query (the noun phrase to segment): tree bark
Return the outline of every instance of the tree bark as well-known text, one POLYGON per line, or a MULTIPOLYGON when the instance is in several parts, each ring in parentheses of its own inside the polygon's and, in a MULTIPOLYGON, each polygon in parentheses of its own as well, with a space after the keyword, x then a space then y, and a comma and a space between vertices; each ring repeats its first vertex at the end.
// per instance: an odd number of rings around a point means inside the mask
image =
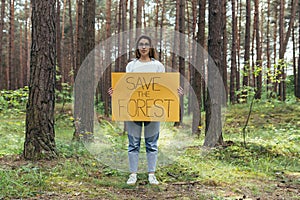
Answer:
POLYGON ((60 11, 61 7, 60 0, 57 0, 57 9, 56 14, 57 12, 56 23, 56 42, 57 60, 57 65, 58 69, 56 73, 57 73, 57 77, 59 77, 60 78, 56 79, 56 83, 55 86, 58 91, 61 91, 62 89, 62 74, 63 69, 62 66, 62 62, 61 57, 62 59, 61 52, 61 38, 60 15, 60 11))
MULTIPOLYGON (((184 39, 185 23, 185 0, 180 0, 179 3, 179 32, 181 33, 179 39, 179 53, 180 51, 179 64, 180 81, 180 85, 183 89, 184 87, 185 68, 185 43, 184 39)), ((175 123, 175 126, 177 126, 181 125, 184 113, 184 106, 183 99, 183 95, 181 95, 180 98, 180 121, 175 123)))
MULTIPOLYGON (((111 47, 110 43, 106 43, 105 54, 105 60, 104 65, 105 67, 108 66, 105 72, 104 79, 105 80, 103 85, 105 94, 104 92, 103 94, 104 98, 104 105, 105 105, 104 109, 104 113, 107 118, 109 115, 110 102, 109 101, 110 99, 106 92, 109 88, 111 84, 111 51, 111 47)), ((106 3, 106 40, 110 38, 111 34, 111 0, 107 0, 106 3)))
POLYGON ((267 15, 267 29, 266 36, 267 42, 266 40, 267 45, 266 47, 267 65, 267 69, 266 73, 267 78, 266 82, 267 86, 266 85, 267 94, 267 98, 271 97, 270 96, 269 93, 271 90, 271 62, 270 45, 270 13, 270 0, 268 0, 267 15))
POLYGON ((259 23, 260 23, 259 16, 259 1, 257 0, 255 0, 255 13, 256 19, 255 23, 256 37, 256 72, 254 72, 256 77, 256 93, 255 97, 258 99, 261 99, 262 89, 262 54, 261 39, 260 32, 261 34, 259 23))
MULTIPOLYGON (((300 59, 298 56, 298 63, 297 72, 297 76, 294 78, 297 79, 296 84, 296 96, 299 100, 300 96, 300 59)), ((297 33, 300 33, 300 13, 299 15, 300 11, 300 2, 298 5, 298 14, 299 20, 298 20, 299 22, 298 24, 299 28, 299 32, 297 33)), ((300 34, 298 34, 298 44, 300 44, 300 38, 300 34)), ((299 46, 299 53, 300 51, 300 45, 299 46)))
POLYGON ((18 89, 17 88, 17 80, 18 72, 16 69, 14 61, 15 61, 15 32, 14 17, 14 0, 10 0, 9 3, 10 8, 9 23, 9 56, 8 61, 9 61, 8 65, 9 73, 8 88, 12 90, 18 89))
MULTIPOLYGON (((175 25, 175 29, 173 43, 173 49, 175 49, 179 47, 178 42, 178 35, 177 33, 179 29, 179 10, 180 0, 176 0, 176 14, 175 25)), ((175 53, 173 52, 175 51, 171 52, 172 57, 171 64, 172 69, 177 70, 178 70, 177 63, 177 57, 175 53)))
MULTIPOLYGON (((222 36, 222 7, 218 1, 209 1, 209 25, 208 48, 208 52, 211 57, 208 62, 208 94, 206 106, 207 106, 206 113, 206 126, 204 146, 213 147, 219 144, 223 144, 222 130, 221 113, 221 103, 222 94, 215 94, 220 92, 220 88, 217 88, 219 84, 218 81, 217 74, 222 72, 222 36), (215 65, 217 67, 212 67, 215 65)), ((220 76, 223 77, 222 73, 220 76)))
MULTIPOLYGON (((75 65, 75 48, 74 39, 73 28, 72 11, 72 7, 71 0, 68 0, 69 8, 69 16, 70 30, 70 34, 71 42, 70 46, 71 50, 70 56, 71 64, 70 69, 74 71, 75 65)), ((71 83, 73 83, 74 77, 73 80, 71 78, 71 83)))
POLYGON ((81 57, 84 62, 84 66, 82 66, 84 71, 84 77, 80 77, 79 80, 76 80, 75 87, 75 108, 74 112, 75 124, 75 130, 73 139, 76 140, 81 139, 86 142, 89 142, 93 140, 94 122, 94 110, 95 72, 94 68, 95 66, 95 61, 94 54, 93 50, 95 45, 95 0, 85 0, 84 5, 83 26, 84 28, 83 33, 83 37, 85 41, 83 45, 83 51, 81 51, 81 57))
POLYGON ((80 55, 82 55, 81 50, 82 52, 83 36, 83 25, 82 0, 77 0, 76 3, 77 6, 76 11, 76 35, 75 42, 76 54, 74 72, 74 81, 76 80, 77 74, 82 63, 84 58, 80 55))
POLYGON ((227 27, 226 22, 227 24, 226 8, 227 4, 227 0, 223 0, 222 3, 222 34, 223 38, 222 43, 222 67, 221 72, 223 76, 223 83, 225 88, 226 94, 226 101, 227 103, 228 96, 228 92, 227 75, 227 45, 228 41, 227 36, 227 27))
POLYGON ((280 40, 279 59, 280 64, 279 62, 280 70, 279 68, 280 73, 279 80, 280 80, 279 87, 279 94, 280 100, 285 101, 286 99, 286 75, 284 61, 284 56, 290 36, 292 27, 293 27, 296 14, 296 9, 298 4, 298 0, 292 0, 291 7, 291 15, 287 32, 284 35, 284 0, 281 0, 280 7, 280 40))
POLYGON ((236 15, 235 10, 236 6, 235 1, 237 0, 232 0, 232 37, 231 62, 230 80, 230 101, 233 105, 236 101, 235 95, 236 71, 236 34, 237 24, 236 19, 236 15))
POLYGON ((44 159, 51 159, 57 157, 55 142, 54 119, 55 91, 55 74, 56 56, 55 15, 55 6, 56 0, 40 1, 36 0, 32 0, 32 38, 30 70, 29 99, 28 97, 26 116, 26 131, 23 154, 25 159, 35 160, 44 159))
POLYGON ((198 48, 195 50, 197 50, 196 63, 198 64, 197 69, 199 70, 195 70, 194 79, 194 89, 197 99, 198 100, 193 103, 195 103, 199 104, 194 106, 199 108, 199 110, 194 109, 193 112, 193 120, 192 129, 193 133, 197 133, 199 135, 201 134, 202 120, 201 114, 202 104, 202 88, 204 77, 204 54, 203 50, 204 50, 205 42, 205 18, 206 2, 205 0, 202 0, 198 1, 199 6, 198 7, 198 26, 199 28, 197 34, 197 43, 204 49, 198 48))
POLYGON ((142 9, 143 1, 145 0, 136 0, 137 3, 136 6, 137 4, 136 9, 136 39, 140 36, 141 32, 142 22, 142 9))
MULTIPOLYGON (((250 34, 251 16, 251 0, 247 0, 246 3, 246 19, 245 38, 245 44, 244 42, 245 48, 244 59, 243 78, 243 87, 247 87, 249 84, 250 63, 250 34)), ((247 92, 243 92, 243 101, 246 101, 247 92)))
POLYGON ((5 0, 1 0, 1 6, 0 23, 0 55, 0 90, 7 88, 6 79, 6 69, 5 65, 2 64, 3 60, 2 60, 3 40, 3 33, 4 25, 5 7, 5 0))

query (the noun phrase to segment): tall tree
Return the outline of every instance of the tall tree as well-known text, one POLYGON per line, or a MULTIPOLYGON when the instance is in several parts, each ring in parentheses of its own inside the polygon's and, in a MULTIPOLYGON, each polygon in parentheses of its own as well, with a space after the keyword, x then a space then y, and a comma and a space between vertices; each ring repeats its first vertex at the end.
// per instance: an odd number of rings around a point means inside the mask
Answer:
POLYGON ((8 62, 9 68, 9 82, 8 80, 9 85, 9 89, 17 89, 17 76, 18 70, 16 70, 15 63, 14 64, 15 58, 15 17, 14 4, 14 0, 10 0, 9 3, 10 8, 9 23, 9 59, 8 57, 9 64, 8 62))
POLYGON ((3 44, 3 34, 4 24, 5 6, 5 0, 1 0, 1 5, 0 22, 0 54, 0 89, 8 88, 7 87, 6 82, 6 78, 5 73, 6 75, 6 69, 3 64, 2 56, 3 44))
POLYGON ((132 52, 134 47, 134 36, 133 27, 134 29, 133 25, 134 11, 134 0, 130 0, 129 17, 129 30, 131 34, 129 36, 129 48, 128 59, 130 60, 132 58, 133 54, 132 52))
MULTIPOLYGON (((241 40, 242 20, 242 0, 238 0, 237 3, 237 12, 239 17, 236 19, 238 19, 238 23, 237 34, 236 34, 238 38, 237 41, 237 61, 236 78, 236 91, 240 91, 241 83, 240 78, 241 58, 240 54, 241 50, 241 40)), ((237 95, 236 97, 236 101, 239 102, 240 96, 241 95, 237 95)))
POLYGON ((294 21, 296 14, 296 9, 298 4, 298 0, 292 0, 291 5, 291 14, 288 26, 287 32, 284 34, 284 26, 285 28, 284 21, 284 8, 285 2, 286 1, 282 0, 280 2, 280 32, 279 30, 280 36, 280 40, 279 59, 279 65, 277 65, 281 68, 279 69, 280 73, 279 80, 280 80, 279 87, 279 95, 281 100, 285 102, 286 96, 286 75, 284 61, 284 57, 291 32, 292 28, 294 25, 294 21))
MULTIPOLYGON (((178 36, 177 32, 179 31, 179 10, 180 0, 176 0, 176 13, 175 24, 175 28, 173 44, 173 49, 179 48, 178 47, 178 36)), ((171 65, 172 69, 176 70, 177 68, 176 62, 177 58, 175 52, 174 54, 174 50, 171 54, 172 54, 172 63, 171 65)))
POLYGON ((57 76, 60 78, 56 79, 56 83, 55 85, 57 90, 61 91, 62 87, 62 67, 61 44, 61 30, 60 23, 61 25, 60 18, 60 12, 61 6, 60 0, 57 0, 56 13, 57 13, 56 22, 56 42, 57 60, 57 67, 58 65, 57 76))
MULTIPOLYGON (((105 52, 105 60, 106 62, 104 64, 105 68, 108 64, 108 66, 105 72, 103 85, 104 89, 104 91, 108 91, 109 86, 110 88, 111 78, 111 53, 110 51, 111 47, 109 42, 106 43, 105 52)), ((106 41, 110 38, 111 34, 111 0, 107 0, 106 3, 106 41)), ((109 114, 109 101, 110 99, 108 95, 107 94, 103 94, 104 96, 104 101, 105 105, 104 113, 108 118, 109 114)))
POLYGON ((259 23, 260 23, 259 16, 259 1, 257 0, 255 0, 255 14, 256 18, 255 23, 256 44, 256 65, 255 72, 252 72, 255 74, 256 80, 256 98, 260 99, 261 98, 262 90, 262 51, 261 42, 261 38, 260 34, 261 34, 259 23))
MULTIPOLYGON (((126 72, 125 66, 126 68, 127 60, 127 53, 126 55, 127 49, 127 38, 126 34, 122 34, 121 42, 122 40, 121 49, 121 60, 120 71, 124 72, 125 70, 126 72)), ((121 18, 122 16, 121 25, 121 29, 122 33, 126 33, 124 32, 127 31, 127 24, 126 20, 127 12, 127 0, 121 0, 122 4, 121 5, 121 18)))
POLYGON ((74 72, 74 81, 76 80, 77 74, 79 70, 80 66, 83 61, 82 52, 81 54, 82 49, 83 39, 83 25, 82 6, 82 0, 77 0, 76 3, 76 23, 75 44, 76 54, 74 72))
MULTIPOLYGON (((184 39, 185 23, 185 0, 179 0, 179 34, 180 32, 179 39, 179 50, 180 54, 179 59, 179 72, 181 76, 180 77, 180 85, 183 89, 184 87, 185 68, 185 43, 184 39)), ((180 98, 180 121, 178 124, 176 121, 175 126, 179 126, 182 122, 184 111, 183 95, 181 95, 180 98)))
POLYGON ((163 38, 163 29, 164 23, 165 7, 165 1, 162 1, 162 9, 160 23, 160 33, 159 42, 160 40, 159 47, 159 61, 162 61, 162 54, 163 38))
POLYGON ((142 26, 142 9, 143 1, 145 0, 136 0, 136 38, 138 38, 141 33, 141 30, 140 30, 142 26))
MULTIPOLYGON (((244 55, 244 59, 243 78, 243 87, 245 87, 249 85, 249 81, 250 65, 250 34, 251 16, 251 0, 246 0, 246 21, 245 34, 244 48, 245 50, 244 55)), ((243 95, 247 95, 247 92, 244 92, 243 95)), ((243 97, 244 101, 246 101, 246 99, 247 98, 243 97)))
MULTIPOLYGON (((270 17, 271 19, 270 12, 271 12, 270 1, 268 0, 267 9, 267 22, 266 39, 267 40, 266 43, 267 43, 266 46, 267 65, 266 75, 267 79, 266 81, 267 87, 266 86, 267 92, 268 93, 271 91, 270 83, 271 85, 271 61, 270 44, 270 17)), ((268 95, 267 93, 268 97, 269 97, 269 94, 268 95)))
MULTIPOLYGON (((222 95, 226 94, 219 93, 222 88, 218 88, 221 84, 217 81, 223 81, 218 79, 218 73, 222 72, 222 35, 222 8, 220 2, 216 1, 209 1, 209 25, 208 48, 208 52, 211 57, 208 62, 208 93, 206 105, 206 126, 204 146, 213 147, 219 144, 223 144, 222 130, 221 113, 221 103, 222 95)), ((222 73, 219 77, 223 77, 222 73)))
POLYGON ((67 78, 69 71, 68 72, 68 67, 65 62, 65 55, 66 49, 64 43, 65 45, 65 27, 66 21, 65 23, 66 15, 66 8, 67 0, 63 0, 63 9, 62 13, 61 30, 61 39, 60 43, 61 47, 61 67, 60 65, 61 73, 61 82, 63 83, 67 82, 67 78))
POLYGON ((30 58, 30 50, 29 52, 30 46, 30 31, 28 31, 28 29, 30 21, 30 15, 28 10, 29 10, 28 6, 28 2, 29 1, 25 0, 24 6, 25 14, 25 20, 24 35, 25 39, 24 46, 24 64, 25 64, 23 73, 24 77, 23 81, 24 79, 23 85, 28 85, 29 81, 29 77, 30 61, 29 56, 30 58))
POLYGON ((20 23, 19 32, 19 42, 20 40, 19 45, 19 67, 18 71, 19 71, 17 79, 17 87, 19 88, 24 87, 23 82, 24 82, 23 77, 24 79, 24 74, 23 74, 25 66, 23 62, 23 38, 22 23, 20 23))
MULTIPOLYGON (((298 58, 297 76, 294 78, 297 79, 296 84, 297 82, 296 87, 296 97, 299 98, 300 98, 300 58, 298 58)), ((300 33, 300 13, 299 15, 300 11, 300 2, 298 5, 298 16, 299 18, 298 23, 299 29, 298 33, 300 33)), ((300 53, 300 34, 298 34, 298 38, 299 50, 299 55, 300 53)))
POLYGON ((236 80, 235 82, 236 76, 236 47, 237 49, 236 44, 237 40, 236 39, 237 26, 236 13, 236 0, 232 0, 231 3, 232 1, 232 38, 231 57, 231 61, 230 80, 230 101, 233 105, 235 102, 235 86, 236 80))
POLYGON ((95 0, 85 0, 84 3, 83 26, 84 27, 83 34, 84 41, 83 46, 83 51, 81 51, 81 58, 88 58, 85 59, 83 68, 84 72, 84 77, 80 77, 78 83, 76 79, 75 88, 75 112, 74 110, 75 126, 74 139, 78 140, 81 135, 84 141, 89 141, 93 139, 94 119, 94 96, 95 84, 94 69, 95 61, 94 54, 93 50, 95 45, 95 6, 96 8, 95 0))
POLYGON ((55 15, 55 6, 56 0, 41 1, 37 0, 32 0, 32 41, 31 50, 30 73, 29 95, 26 114, 26 131, 23 154, 26 159, 36 160, 41 159, 51 159, 57 157, 55 141, 54 120, 55 90, 55 74, 56 56, 55 15))
POLYGON ((70 47, 71 50, 70 54, 70 58, 71 62, 70 69, 73 70, 74 70, 75 66, 75 50, 74 37, 73 28, 72 11, 72 7, 71 0, 68 0, 69 11, 69 15, 70 31, 69 29, 70 33, 70 40, 71 38, 70 47))
MULTIPOLYGON (((198 65, 198 70, 195 70, 194 79, 194 89, 197 99, 197 101, 193 102, 199 104, 194 106, 199 107, 199 111, 198 112, 195 108, 193 111, 193 122, 192 127, 193 133, 197 133, 200 134, 201 132, 202 120, 201 116, 202 102, 201 94, 202 92, 202 83, 204 79, 204 53, 202 49, 198 46, 197 51, 196 62, 198 65)), ((205 16, 206 4, 206 0, 199 0, 198 3, 198 24, 197 41, 200 46, 204 49, 205 43, 205 16)))
POLYGON ((221 72, 223 76, 223 83, 225 88, 226 94, 226 101, 227 103, 228 96, 228 92, 227 75, 227 45, 228 41, 227 36, 227 18, 226 14, 227 6, 227 0, 222 0, 221 4, 222 12, 222 50, 223 48, 222 53, 222 72, 221 72))

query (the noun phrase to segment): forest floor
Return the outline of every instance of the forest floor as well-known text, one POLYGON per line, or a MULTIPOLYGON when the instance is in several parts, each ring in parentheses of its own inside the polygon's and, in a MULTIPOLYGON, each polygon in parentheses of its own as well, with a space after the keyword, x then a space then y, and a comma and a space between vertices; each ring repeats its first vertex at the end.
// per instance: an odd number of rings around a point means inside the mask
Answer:
MULTIPOLYGON (((24 113, 4 113, 0 114, 1 123, 0 128, 0 199, 144 199, 201 199, 205 200, 210 199, 214 200, 229 199, 291 200, 300 198, 300 107, 298 102, 281 103, 277 102, 255 102, 247 130, 246 139, 247 147, 243 146, 243 138, 241 132, 247 117, 249 104, 230 106, 227 110, 223 129, 225 145, 209 150, 202 148, 204 136, 197 137, 191 136, 195 142, 186 144, 184 153, 178 155, 179 159, 175 162, 159 167, 156 174, 160 185, 149 185, 147 181, 147 174, 143 172, 138 174, 138 183, 132 187, 125 184, 129 173, 114 169, 102 163, 81 144, 69 142, 72 136, 72 120, 67 112, 63 115, 57 115, 57 125, 56 129, 57 147, 60 152, 60 157, 50 161, 44 160, 37 162, 24 160, 21 155, 24 141, 24 113)), ((176 134, 190 131, 190 118, 186 117, 184 127, 175 128, 170 125, 164 127, 164 131, 172 132, 176 134)), ((122 149, 126 151, 126 147, 118 145, 127 139, 124 135, 111 140, 112 144, 118 151, 122 149)), ((115 136, 113 132, 120 131, 113 122, 108 122, 103 125, 104 131, 115 136)))

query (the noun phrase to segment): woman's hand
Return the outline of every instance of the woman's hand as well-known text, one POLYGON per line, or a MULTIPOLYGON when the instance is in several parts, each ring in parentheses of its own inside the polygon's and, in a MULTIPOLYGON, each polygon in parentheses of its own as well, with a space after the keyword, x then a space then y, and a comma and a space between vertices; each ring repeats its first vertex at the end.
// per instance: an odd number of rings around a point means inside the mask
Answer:
POLYGON ((177 90, 179 96, 182 96, 184 93, 183 88, 180 86, 177 90))
POLYGON ((113 88, 111 87, 110 87, 107 92, 111 97, 113 93, 113 88))

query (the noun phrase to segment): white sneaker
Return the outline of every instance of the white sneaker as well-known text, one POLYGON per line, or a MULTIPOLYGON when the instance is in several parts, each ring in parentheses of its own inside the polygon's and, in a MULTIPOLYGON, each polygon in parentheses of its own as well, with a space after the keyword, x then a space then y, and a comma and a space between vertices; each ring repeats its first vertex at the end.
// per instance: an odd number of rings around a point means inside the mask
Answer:
POLYGON ((149 173, 148 180, 150 184, 158 185, 159 183, 156 178, 154 174, 150 174, 149 173))
POLYGON ((130 185, 134 185, 136 183, 137 179, 137 174, 130 174, 128 181, 127 179, 127 184, 130 185))

